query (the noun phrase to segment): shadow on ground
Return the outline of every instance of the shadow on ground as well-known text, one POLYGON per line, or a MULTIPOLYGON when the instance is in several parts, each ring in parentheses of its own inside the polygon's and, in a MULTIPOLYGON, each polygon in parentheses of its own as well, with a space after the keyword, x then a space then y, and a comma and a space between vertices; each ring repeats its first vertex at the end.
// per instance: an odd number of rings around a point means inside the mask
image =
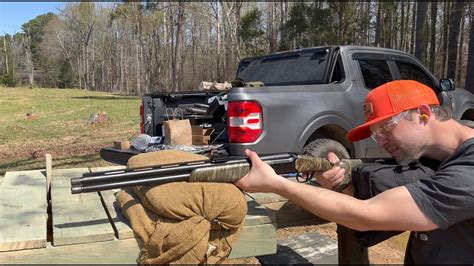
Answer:
POLYGON ((130 96, 125 96, 122 95, 118 96, 87 96, 73 97, 70 98, 74 99, 86 99, 91 100, 89 99, 100 100, 125 100, 136 99, 136 97, 130 96))
MULTIPOLYGON (((53 158, 53 168, 70 168, 81 167, 98 166, 107 165, 108 163, 104 161, 100 158, 100 155, 96 153, 90 154, 78 155, 66 157, 53 158)), ((7 171, 16 171, 38 169, 45 168, 45 160, 43 156, 38 158, 19 158, 15 160, 0 164, 0 176, 4 176, 7 171)))

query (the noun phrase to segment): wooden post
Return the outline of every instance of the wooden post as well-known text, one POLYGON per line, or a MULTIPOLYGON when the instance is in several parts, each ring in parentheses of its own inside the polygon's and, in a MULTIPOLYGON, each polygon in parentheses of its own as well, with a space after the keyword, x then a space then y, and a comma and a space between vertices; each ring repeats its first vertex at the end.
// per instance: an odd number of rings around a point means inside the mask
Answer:
POLYGON ((369 265, 368 250, 367 248, 361 246, 356 240, 354 230, 350 229, 338 224, 337 226, 338 240, 338 264, 350 264, 369 265))
POLYGON ((52 158, 51 154, 45 154, 46 168, 46 190, 47 194, 49 193, 51 180, 52 170, 52 158))

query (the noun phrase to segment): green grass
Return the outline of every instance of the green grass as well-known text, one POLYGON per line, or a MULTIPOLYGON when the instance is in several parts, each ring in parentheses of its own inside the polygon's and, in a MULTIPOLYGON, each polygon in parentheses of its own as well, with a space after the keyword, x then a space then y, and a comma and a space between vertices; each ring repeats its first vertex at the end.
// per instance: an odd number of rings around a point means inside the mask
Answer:
POLYGON ((128 140, 139 133, 139 112, 140 98, 107 93, 70 89, 47 89, 39 88, 29 89, 24 87, 16 88, 10 88, 0 87, 0 177, 7 171, 44 168, 44 154, 49 153, 53 155, 53 167, 70 168, 72 167, 106 165, 99 157, 98 152, 101 147, 111 146, 114 140, 128 140), (100 112, 105 112, 109 118, 108 122, 94 125, 89 124, 89 116, 100 112), (27 118, 27 113, 33 114, 32 118, 27 118))

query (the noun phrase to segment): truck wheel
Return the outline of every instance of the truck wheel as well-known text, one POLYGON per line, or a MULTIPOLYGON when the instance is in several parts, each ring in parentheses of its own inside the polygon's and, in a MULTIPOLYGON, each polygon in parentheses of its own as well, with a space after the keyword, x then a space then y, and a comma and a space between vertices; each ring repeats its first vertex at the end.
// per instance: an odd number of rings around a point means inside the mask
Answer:
POLYGON ((474 121, 468 120, 460 120, 459 122, 463 125, 473 128, 474 128, 474 121))
POLYGON ((350 156, 348 152, 343 145, 336 141, 331 139, 317 139, 307 144, 303 149, 303 153, 308 153, 314 156, 318 157, 327 158, 327 154, 330 152, 334 152, 340 159, 345 158, 350 158, 350 156))

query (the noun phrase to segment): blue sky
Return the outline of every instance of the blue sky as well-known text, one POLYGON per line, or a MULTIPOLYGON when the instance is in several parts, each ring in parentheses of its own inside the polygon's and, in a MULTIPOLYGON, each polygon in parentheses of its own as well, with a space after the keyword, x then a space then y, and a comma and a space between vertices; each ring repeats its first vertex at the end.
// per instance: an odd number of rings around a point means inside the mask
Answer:
POLYGON ((39 15, 44 14, 48 12, 58 13, 57 8, 63 6, 63 2, 0 2, 0 35, 4 35, 4 33, 13 34, 21 31, 21 25, 38 16, 39 15))

